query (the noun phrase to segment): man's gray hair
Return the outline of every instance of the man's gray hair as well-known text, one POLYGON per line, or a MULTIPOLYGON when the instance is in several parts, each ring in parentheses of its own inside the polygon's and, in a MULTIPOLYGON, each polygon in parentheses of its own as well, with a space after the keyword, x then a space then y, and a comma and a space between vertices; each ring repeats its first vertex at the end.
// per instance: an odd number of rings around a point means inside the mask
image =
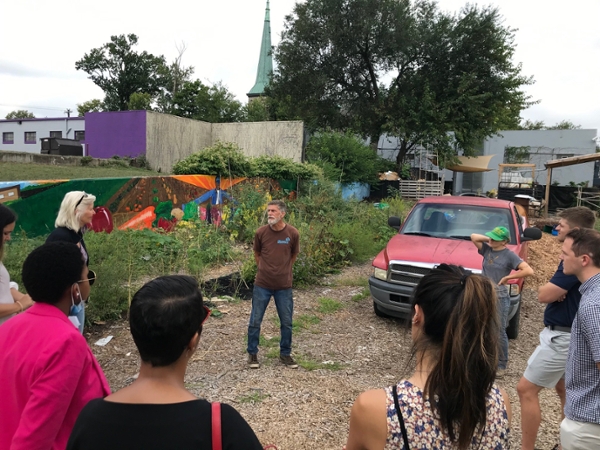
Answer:
POLYGON ((277 206, 281 212, 285 213, 287 210, 286 204, 281 200, 273 200, 268 203, 268 207, 270 205, 277 206))

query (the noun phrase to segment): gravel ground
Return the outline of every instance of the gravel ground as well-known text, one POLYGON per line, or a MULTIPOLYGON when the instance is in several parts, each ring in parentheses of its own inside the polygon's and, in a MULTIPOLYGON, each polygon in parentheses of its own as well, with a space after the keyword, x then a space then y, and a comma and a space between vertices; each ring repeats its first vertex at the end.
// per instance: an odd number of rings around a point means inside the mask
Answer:
MULTIPOLYGON (((186 384, 194 394, 208 400, 226 402, 237 408, 254 429, 263 444, 276 444, 280 450, 325 449, 341 449, 347 437, 350 409, 354 400, 361 391, 390 385, 410 372, 410 362, 408 356, 411 343, 410 333, 405 323, 391 319, 382 319, 374 316, 371 297, 364 294, 371 269, 368 263, 345 269, 342 273, 325 279, 320 285, 294 292, 295 304, 294 320, 300 325, 294 331, 294 355, 302 366, 298 370, 288 369, 278 362, 278 325, 274 306, 270 306, 265 316, 262 332, 265 339, 259 354, 261 369, 253 370, 246 368, 245 340, 251 304, 247 301, 219 303, 222 317, 211 317, 205 326, 200 346, 188 369, 186 384)), ((513 448, 518 448, 520 443, 520 412, 516 386, 537 343, 542 326, 543 308, 535 299, 536 283, 531 282, 524 292, 520 337, 510 343, 510 361, 507 375, 501 384, 510 394, 513 412, 512 436, 513 448)), ((106 326, 93 328, 86 336, 114 391, 129 384, 137 374, 139 362, 126 322, 117 322, 106 326), (98 339, 110 335, 114 337, 104 348, 94 344, 98 339)), ((557 441, 560 417, 558 397, 552 392, 546 390, 541 393, 542 419, 537 448, 550 450, 557 441)), ((558 245, 545 234, 542 240, 531 244, 530 262, 535 269, 550 274, 557 263, 558 245)))

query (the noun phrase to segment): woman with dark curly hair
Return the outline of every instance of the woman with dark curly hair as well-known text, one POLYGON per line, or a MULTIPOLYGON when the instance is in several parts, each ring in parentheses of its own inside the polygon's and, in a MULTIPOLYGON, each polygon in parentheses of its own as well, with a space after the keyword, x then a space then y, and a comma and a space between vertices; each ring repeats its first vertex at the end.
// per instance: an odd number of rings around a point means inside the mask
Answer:
POLYGON ((358 397, 352 408, 347 450, 436 449, 460 449, 500 450, 509 448, 509 429, 511 414, 508 396, 494 383, 498 361, 499 320, 494 287, 487 278, 467 272, 461 267, 442 264, 422 278, 416 289, 412 301, 412 326, 413 354, 416 358, 416 367, 411 376, 386 389, 368 391, 358 397))

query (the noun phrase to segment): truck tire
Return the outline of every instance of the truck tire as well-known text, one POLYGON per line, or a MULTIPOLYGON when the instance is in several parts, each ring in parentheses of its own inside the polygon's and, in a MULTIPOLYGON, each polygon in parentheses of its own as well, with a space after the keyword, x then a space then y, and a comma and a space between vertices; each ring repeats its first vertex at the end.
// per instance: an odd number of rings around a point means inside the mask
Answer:
POLYGON ((520 301, 516 312, 512 319, 510 320, 508 325, 506 329, 506 334, 507 332, 508 339, 517 339, 519 332, 520 319, 521 305, 520 301))
POLYGON ((382 311, 378 306, 374 300, 373 305, 374 311, 376 315, 377 316, 383 318, 389 318, 390 316, 382 311))

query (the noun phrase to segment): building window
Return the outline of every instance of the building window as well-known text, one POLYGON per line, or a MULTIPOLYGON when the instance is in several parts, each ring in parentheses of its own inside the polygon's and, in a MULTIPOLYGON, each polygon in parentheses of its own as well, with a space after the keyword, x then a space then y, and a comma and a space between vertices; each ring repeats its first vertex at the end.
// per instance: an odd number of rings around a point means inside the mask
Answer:
POLYGON ((5 144, 13 144, 14 142, 14 133, 12 132, 3 132, 2 135, 2 143, 5 144))
POLYGON ((85 139, 85 131, 75 131, 75 140, 82 141, 86 140, 85 139))
POLYGON ((50 138, 62 138, 62 131, 50 131, 50 138))
POLYGON ((35 144, 37 141, 36 136, 36 132, 25 132, 24 134, 24 138, 25 144, 35 144))

